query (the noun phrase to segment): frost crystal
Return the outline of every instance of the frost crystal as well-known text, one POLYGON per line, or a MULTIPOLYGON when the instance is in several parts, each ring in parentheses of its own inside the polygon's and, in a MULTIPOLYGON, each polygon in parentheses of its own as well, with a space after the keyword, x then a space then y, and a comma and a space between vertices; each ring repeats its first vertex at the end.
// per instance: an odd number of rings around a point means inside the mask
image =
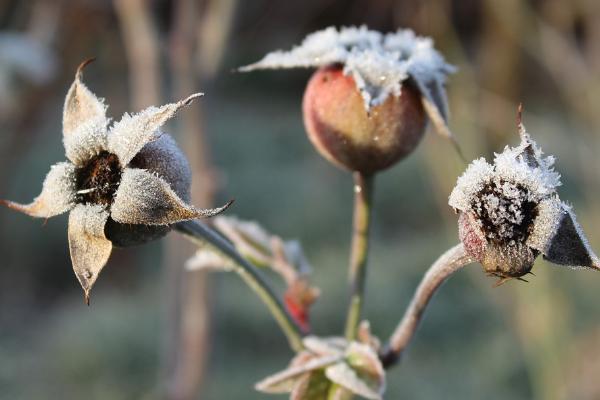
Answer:
POLYGON ((271 69, 307 67, 319 67, 335 64, 343 64, 345 74, 352 75, 362 95, 367 110, 384 102, 389 95, 400 96, 403 81, 411 78, 425 97, 436 106, 443 118, 447 119, 447 109, 446 98, 443 86, 448 74, 454 72, 454 67, 446 63, 443 57, 433 48, 433 41, 429 38, 417 36, 412 30, 399 30, 394 33, 383 34, 376 31, 368 30, 366 26, 359 27, 344 27, 338 30, 333 26, 308 35, 301 44, 288 51, 276 51, 268 54, 261 60, 253 64, 240 68, 240 72, 261 69, 271 69))
POLYGON ((560 176, 553 168, 554 160, 553 156, 543 157, 542 151, 526 132, 524 126, 519 122, 520 145, 513 147, 506 147, 502 153, 495 154, 494 163, 489 165, 483 158, 473 161, 458 181, 449 198, 449 204, 462 215, 459 221, 461 236, 466 249, 474 254, 490 274, 502 277, 519 277, 529 272, 536 256, 541 253, 547 259, 555 264, 599 269, 600 263, 588 243, 570 207, 560 201, 556 189, 561 185, 560 176))

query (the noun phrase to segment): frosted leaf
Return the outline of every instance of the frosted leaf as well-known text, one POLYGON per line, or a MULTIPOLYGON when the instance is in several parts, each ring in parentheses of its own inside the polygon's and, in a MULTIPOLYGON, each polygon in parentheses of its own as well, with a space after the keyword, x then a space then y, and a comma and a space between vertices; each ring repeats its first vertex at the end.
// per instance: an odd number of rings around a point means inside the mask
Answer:
POLYGON ((235 270, 236 265, 232 262, 230 258, 226 257, 219 252, 218 251, 206 248, 202 248, 195 253, 192 257, 185 262, 185 268, 189 271, 222 271, 229 272, 235 270))
POLYGON ((298 275, 308 275, 312 269, 303 251, 301 244, 296 240, 284 241, 279 237, 270 233, 255 221, 242 220, 234 216, 218 216, 213 221, 214 226, 231 241, 239 252, 258 266, 270 267, 282 276, 289 286, 300 277, 298 275))
POLYGON ((347 340, 341 337, 326 337, 308 336, 303 339, 303 344, 306 348, 308 350, 318 355, 335 355, 339 356, 343 355, 345 349, 348 345, 347 340))
POLYGON ((273 253, 271 248, 273 236, 264 229, 260 224, 255 221, 248 221, 242 220, 234 216, 218 216, 213 222, 215 227, 232 242, 238 251, 243 255, 259 266, 270 266, 273 262, 273 253))
POLYGON ((101 206, 97 205, 77 205, 71 212, 69 216, 68 231, 69 245, 73 269, 84 291, 86 303, 89 303, 89 294, 99 274, 105 265, 112 251, 112 243, 105 237, 104 230, 105 225, 109 217, 109 213, 101 206))
POLYGON ((61 162, 52 166, 44 181, 41 194, 34 199, 30 204, 21 204, 10 201, 0 200, 0 204, 34 217, 45 218, 49 218, 63 213, 69 210, 74 206, 76 198, 75 191, 75 169, 74 165, 68 162, 61 162))
POLYGON ((306 362, 300 365, 294 366, 268 377, 262 380, 255 385, 256 390, 268 393, 283 393, 290 392, 298 379, 303 375, 315 370, 321 369, 340 361, 341 356, 323 356, 313 358, 306 362))
POLYGON ((181 221, 217 215, 229 206, 231 202, 222 207, 213 209, 197 209, 181 200, 177 195, 163 179, 145 170, 130 168, 125 168, 122 175, 120 184, 111 207, 111 216, 115 221, 126 224, 163 225, 168 225, 181 221))
POLYGON ((98 99, 81 81, 82 71, 93 59, 84 62, 78 67, 74 81, 67 94, 64 106, 63 117, 63 138, 67 138, 70 135, 76 132, 79 127, 83 124, 91 123, 92 120, 97 128, 106 127, 106 123, 105 116, 107 107, 104 104, 102 99, 98 99))
POLYGON ((157 130, 168 120, 174 116, 177 111, 183 107, 191 104, 194 99, 202 96, 202 93, 196 93, 178 102, 165 105, 161 107, 149 107, 137 114, 131 115, 127 113, 123 115, 122 119, 113 125, 110 130, 108 137, 108 148, 110 152, 116 154, 119 158, 121 165, 126 166, 147 143, 158 138, 157 130))
POLYGON ((250 71, 260 69, 271 69, 309 67, 319 67, 335 64, 344 64, 344 73, 353 77, 363 97, 366 110, 384 102, 389 95, 399 96, 403 82, 410 78, 416 83, 422 94, 440 109, 440 114, 447 119, 447 108, 443 86, 447 75, 454 70, 434 48, 432 39, 416 36, 412 30, 399 30, 394 33, 384 34, 361 27, 344 27, 339 30, 331 27, 308 35, 301 44, 288 51, 278 51, 267 54, 262 60, 241 68, 240 71, 250 71))
POLYGON ((130 163, 130 167, 147 170, 160 176, 164 179, 181 199, 187 202, 190 200, 191 170, 188 162, 185 156, 171 135, 166 133, 158 132, 158 138, 147 143, 134 158, 130 163))
POLYGON ((382 399, 382 389, 376 385, 370 384, 360 377, 355 370, 345 363, 338 363, 326 368, 325 373, 326 377, 331 381, 345 388, 351 392, 367 399, 376 400, 382 399))

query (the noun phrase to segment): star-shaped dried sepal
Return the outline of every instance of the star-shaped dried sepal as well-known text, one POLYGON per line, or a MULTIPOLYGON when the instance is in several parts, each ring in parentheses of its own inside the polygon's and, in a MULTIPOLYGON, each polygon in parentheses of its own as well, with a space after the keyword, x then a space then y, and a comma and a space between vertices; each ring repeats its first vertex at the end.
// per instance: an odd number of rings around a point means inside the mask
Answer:
POLYGON ((256 384, 257 390, 268 393, 290 393, 290 400, 318 400, 327 398, 344 399, 357 395, 367 399, 377 400, 381 399, 385 388, 385 373, 376 351, 370 344, 359 342, 348 342, 342 338, 318 338, 310 335, 304 339, 303 343, 306 349, 300 353, 293 359, 288 368, 263 380, 256 384))
POLYGON ((466 251, 479 262, 490 275, 500 277, 499 284, 513 278, 520 279, 531 271, 535 259, 539 254, 554 264, 600 270, 600 262, 588 243, 571 207, 560 200, 555 188, 561 185, 560 176, 553 168, 554 157, 542 157, 542 152, 526 131, 519 118, 519 133, 522 141, 516 148, 506 147, 502 153, 496 155, 493 164, 489 164, 483 158, 473 161, 459 179, 449 199, 449 203, 459 214, 459 234, 466 251))
POLYGON ((113 245, 125 246, 138 244, 161 237, 169 231, 172 224, 185 220, 216 215, 228 207, 229 203, 220 208, 204 210, 188 205, 191 174, 187 160, 172 138, 158 130, 164 123, 202 94, 194 94, 181 101, 159 107, 150 107, 134 115, 127 114, 109 128, 109 120, 106 116, 106 107, 102 99, 98 99, 81 81, 83 68, 92 60, 88 60, 80 65, 65 100, 63 119, 63 141, 67 161, 53 165, 44 182, 41 194, 28 205, 2 200, 2 204, 34 217, 48 218, 70 211, 68 229, 70 252, 74 271, 85 293, 86 302, 89 302, 89 294, 100 272, 108 260, 113 245))

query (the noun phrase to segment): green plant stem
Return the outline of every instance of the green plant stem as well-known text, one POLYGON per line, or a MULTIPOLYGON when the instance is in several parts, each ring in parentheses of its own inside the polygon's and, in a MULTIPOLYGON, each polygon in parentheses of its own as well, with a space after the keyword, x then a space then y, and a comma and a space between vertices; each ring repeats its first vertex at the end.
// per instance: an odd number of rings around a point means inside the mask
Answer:
POLYGON ((281 329, 286 336, 292 349, 298 351, 303 349, 302 339, 303 335, 302 331, 273 290, 268 284, 260 271, 251 263, 238 253, 234 246, 220 235, 217 231, 201 223, 192 220, 178 223, 174 225, 175 229, 197 245, 202 246, 208 243, 216 248, 225 256, 233 261, 236 266, 235 271, 261 299, 265 304, 279 325, 281 329))
POLYGON ((346 322, 345 335, 348 340, 354 340, 357 333, 358 326, 360 322, 362 309, 364 301, 364 297, 367 269, 367 263, 370 221, 371 213, 371 204, 373 192, 373 185, 374 177, 371 175, 366 175, 359 172, 354 172, 354 204, 353 227, 349 273, 351 291, 349 308, 346 322))
POLYGON ((445 252, 442 256, 439 257, 424 275, 402 319, 389 340, 389 344, 380 357, 385 368, 389 367, 396 363, 414 336, 419 324, 430 301, 439 288, 451 275, 467 265, 475 261, 472 257, 467 254, 462 244, 458 244, 445 252))

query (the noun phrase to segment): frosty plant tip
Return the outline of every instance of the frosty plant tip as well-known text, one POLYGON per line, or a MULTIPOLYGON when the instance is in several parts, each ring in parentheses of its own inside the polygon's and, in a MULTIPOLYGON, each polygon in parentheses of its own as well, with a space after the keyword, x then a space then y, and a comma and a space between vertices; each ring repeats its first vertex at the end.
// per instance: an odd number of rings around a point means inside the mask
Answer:
POLYGON ((498 285, 512 278, 520 279, 531 271, 535 258, 540 254, 552 263, 568 266, 600 269, 600 263, 587 241, 571 207, 560 200, 556 190, 560 183, 560 175, 553 170, 554 157, 542 157, 542 151, 529 135, 522 124, 519 111, 518 129, 522 143, 512 148, 507 146, 502 153, 496 154, 493 165, 481 158, 474 161, 459 179, 449 199, 449 203, 459 214, 459 235, 467 253, 481 263, 487 273, 500 278, 498 285))
POLYGON ((410 342, 432 297, 443 282, 461 268, 475 261, 479 262, 489 275, 499 278, 495 287, 512 279, 524 280, 523 276, 531 272, 535 260, 540 254, 554 264, 600 270, 599 260, 590 247, 576 219, 571 207, 560 200, 556 190, 560 184, 560 176, 553 168, 554 160, 553 156, 543 157, 541 150, 526 131, 521 121, 521 107, 519 107, 518 129, 521 141, 517 147, 506 147, 502 153, 496 154, 492 165, 482 158, 473 161, 459 179, 449 198, 449 203, 459 214, 459 234, 461 243, 448 250, 427 271, 415 293, 401 321, 390 338, 387 346, 381 353, 382 361, 386 367, 397 361, 410 342))
POLYGON ((90 291, 110 255, 113 245, 122 246, 134 245, 158 238, 166 234, 175 222, 216 215, 228 207, 229 203, 220 208, 205 210, 188 205, 191 174, 187 160, 169 134, 160 132, 159 128, 180 109, 202 95, 198 93, 178 102, 158 107, 150 107, 134 115, 126 114, 109 128, 109 120, 106 116, 106 106, 81 81, 83 68, 93 60, 88 60, 80 65, 66 97, 63 116, 63 140, 67 161, 54 164, 44 181, 41 194, 28 205, 2 200, 2 204, 34 217, 49 218, 69 211, 68 234, 70 252, 74 271, 83 289, 88 304, 90 291))
POLYGON ((332 27, 308 35, 301 44, 288 51, 277 51, 269 54, 256 63, 240 68, 241 71, 269 69, 312 67, 318 68, 310 80, 305 91, 303 103, 303 118, 309 138, 318 151, 331 162, 346 169, 363 173, 372 173, 389 167, 411 152, 418 144, 424 132, 428 116, 434 124, 438 132, 452 139, 450 131, 447 126, 448 110, 444 86, 447 75, 454 70, 434 48, 432 39, 416 36, 412 30, 399 30, 394 33, 382 34, 362 26, 337 29, 332 27))

